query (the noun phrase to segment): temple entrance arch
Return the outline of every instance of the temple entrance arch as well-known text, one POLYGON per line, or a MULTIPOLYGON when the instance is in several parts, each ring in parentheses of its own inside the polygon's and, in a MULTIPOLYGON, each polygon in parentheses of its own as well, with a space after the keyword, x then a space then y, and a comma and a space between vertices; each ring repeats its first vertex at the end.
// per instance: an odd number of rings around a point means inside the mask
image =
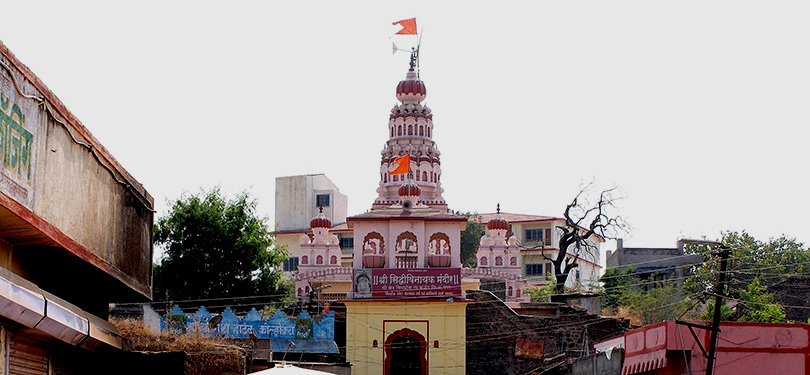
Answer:
POLYGON ((384 375, 426 375, 428 367, 427 364, 427 343, 425 337, 418 332, 407 328, 403 328, 390 334, 385 342, 385 354, 384 375))

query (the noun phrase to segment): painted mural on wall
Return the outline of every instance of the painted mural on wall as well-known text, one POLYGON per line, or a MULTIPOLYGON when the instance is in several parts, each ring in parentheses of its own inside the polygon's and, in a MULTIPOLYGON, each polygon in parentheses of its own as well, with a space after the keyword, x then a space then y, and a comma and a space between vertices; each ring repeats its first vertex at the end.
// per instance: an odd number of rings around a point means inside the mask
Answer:
MULTIPOLYGON (((37 127, 39 123, 40 112, 37 101, 19 96, 11 76, 4 69, 0 69, 0 125, 0 179, 0 191, 32 210, 33 205, 34 189, 35 161, 38 149, 36 139, 37 127)), ((18 77, 17 82, 23 82, 18 77)), ((24 89, 29 85, 22 85, 24 89)))
POLYGON ((176 304, 169 313, 161 318, 160 325, 161 331, 179 334, 198 334, 223 337, 234 339, 250 339, 252 335, 259 339, 271 339, 274 351, 304 352, 311 353, 338 353, 338 348, 334 341, 335 325, 335 317, 334 312, 330 311, 318 317, 313 317, 306 311, 301 312, 295 317, 289 317, 280 310, 276 310, 274 314, 265 320, 254 307, 243 317, 237 316, 229 306, 218 317, 209 313, 205 307, 201 307, 193 314, 186 314, 176 304))

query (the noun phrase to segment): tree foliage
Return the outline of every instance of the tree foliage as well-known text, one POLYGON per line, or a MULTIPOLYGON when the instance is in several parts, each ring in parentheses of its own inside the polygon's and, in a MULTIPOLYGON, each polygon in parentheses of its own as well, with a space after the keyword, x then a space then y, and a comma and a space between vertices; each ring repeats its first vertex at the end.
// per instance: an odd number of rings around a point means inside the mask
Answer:
POLYGON ((737 306, 736 320, 747 322, 781 322, 785 320, 786 314, 782 306, 776 303, 774 296, 766 291, 768 290, 762 285, 758 276, 740 292, 740 300, 737 306))
MULTIPOLYGON (((730 231, 723 233, 721 242, 732 250, 728 267, 730 296, 739 297, 741 291, 758 277, 765 287, 779 283, 792 275, 810 275, 810 251, 793 238, 783 236, 764 242, 758 240, 745 231, 738 232, 730 231)), ((709 290, 714 283, 718 269, 719 262, 710 261, 695 269, 696 279, 688 286, 694 290, 709 290)), ((688 254, 700 254, 710 258, 711 247, 703 245, 687 245, 684 250, 688 254)))
POLYGON ((461 233, 461 251, 460 255, 462 264, 467 267, 475 267, 477 264, 476 252, 478 249, 481 237, 485 235, 486 233, 485 225, 481 221, 480 214, 465 212, 466 213, 456 212, 456 214, 467 217, 468 221, 465 229, 461 233))
POLYGON ((690 312, 690 308, 695 304, 688 298, 684 297, 681 288, 677 282, 672 280, 659 281, 653 285, 647 284, 645 288, 629 288, 621 292, 618 296, 618 305, 626 308, 629 312, 633 323, 639 323, 644 325, 651 324, 666 320, 672 320, 690 312))
POLYGON ((276 245, 268 230, 265 220, 256 215, 256 203, 245 191, 232 199, 226 199, 217 187, 197 194, 186 194, 172 203, 170 211, 158 220, 155 232, 154 243, 165 251, 159 263, 154 268, 154 294, 156 299, 187 300, 217 298, 230 298, 261 295, 278 295, 284 293, 280 283, 281 263, 287 256, 285 249, 276 245))
MULTIPOLYGON (((810 263, 810 254, 801 243, 784 236, 763 243, 744 232, 724 232, 722 243, 730 247, 732 252, 727 269, 728 287, 723 294, 729 297, 721 307, 721 320, 728 321, 763 322, 783 322, 786 318, 786 312, 773 295, 768 291, 768 287, 780 282, 793 275, 807 274, 810 263), (734 308, 727 306, 730 301, 734 308)), ((700 318, 711 321, 714 308, 714 286, 717 280, 719 263, 712 252, 715 248, 703 245, 687 245, 684 251, 688 254, 701 254, 709 260, 692 270, 695 274, 681 283, 676 280, 667 280, 656 282, 643 281, 633 275, 630 268, 620 269, 608 269, 601 279, 603 283, 602 300, 605 307, 627 312, 634 324, 646 324, 679 318, 700 318)))
POLYGON ((631 276, 632 270, 631 266, 622 268, 610 268, 601 276, 600 280, 603 284, 603 289, 601 293, 602 297, 602 305, 605 307, 618 308, 625 294, 629 292, 631 287, 635 284, 638 284, 638 279, 631 276))
POLYGON ((558 251, 555 257, 546 256, 545 251, 541 252, 542 257, 553 264, 556 281, 556 293, 563 293, 565 289, 565 283, 570 272, 579 265, 578 261, 582 257, 587 255, 594 259, 598 259, 598 251, 597 238, 615 238, 616 234, 626 231, 627 226, 624 220, 612 212, 615 207, 616 199, 613 195, 615 189, 609 189, 601 191, 596 202, 591 204, 586 196, 590 185, 582 188, 567 206, 563 215, 565 223, 557 227, 561 233, 558 243, 558 251))

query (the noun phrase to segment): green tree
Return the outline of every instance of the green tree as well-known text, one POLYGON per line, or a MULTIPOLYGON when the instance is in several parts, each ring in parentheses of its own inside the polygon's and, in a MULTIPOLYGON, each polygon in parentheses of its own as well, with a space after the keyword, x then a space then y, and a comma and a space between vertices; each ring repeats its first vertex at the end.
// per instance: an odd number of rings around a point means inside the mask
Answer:
POLYGON ((776 302, 773 295, 767 292, 767 289, 761 285, 759 277, 757 277, 740 292, 741 301, 737 306, 737 321, 754 322, 784 322, 786 315, 784 309, 776 302))
MULTIPOLYGON (((728 265, 728 285, 727 296, 737 299, 741 298, 741 293, 758 278, 761 285, 766 290, 771 286, 783 281, 790 276, 810 274, 810 251, 793 238, 783 236, 763 242, 756 239, 745 231, 730 231, 723 233, 721 242, 731 248, 732 252, 728 265)), ((696 245, 687 245, 684 250, 688 254, 700 254, 710 260, 694 269, 695 277, 687 279, 686 285, 689 292, 711 291, 716 281, 719 261, 709 253, 714 249, 708 246, 696 245)))
POLYGON ((623 268, 610 268, 601 276, 600 280, 603 284, 603 288, 601 294, 602 303, 604 307, 618 308, 625 294, 629 292, 632 285, 639 283, 639 279, 632 277, 632 267, 625 267, 623 268))
POLYGON ((226 199, 217 187, 197 194, 186 194, 172 203, 170 211, 157 222, 154 243, 165 251, 159 262, 154 268, 154 294, 156 299, 187 300, 217 298, 235 298, 224 303, 255 302, 259 305, 270 300, 255 300, 237 299, 236 297, 264 295, 279 295, 275 300, 281 300, 286 292, 281 282, 281 263, 287 256, 286 250, 275 243, 269 232, 264 218, 257 217, 256 202, 244 191, 232 199, 226 199))
POLYGON ((461 251, 460 255, 462 264, 467 267, 475 267, 477 263, 476 253, 478 249, 481 237, 486 234, 486 230, 484 224, 481 223, 481 218, 479 214, 466 212, 465 213, 455 212, 455 214, 465 216, 468 220, 466 228, 461 233, 461 251))
MULTIPOLYGON (((670 280, 655 283, 655 285, 645 284, 646 288, 628 288, 618 295, 618 306, 626 308, 634 319, 633 323, 647 324, 651 324, 666 320, 670 320, 675 319, 686 313, 690 312, 690 308, 695 304, 688 298, 684 297, 677 282, 670 280)), ((689 315, 686 317, 693 317, 689 315)))
POLYGON ((540 286, 532 287, 527 287, 524 291, 524 293, 529 294, 532 302, 546 302, 548 296, 556 293, 556 281, 553 275, 547 272, 546 277, 546 284, 540 286))

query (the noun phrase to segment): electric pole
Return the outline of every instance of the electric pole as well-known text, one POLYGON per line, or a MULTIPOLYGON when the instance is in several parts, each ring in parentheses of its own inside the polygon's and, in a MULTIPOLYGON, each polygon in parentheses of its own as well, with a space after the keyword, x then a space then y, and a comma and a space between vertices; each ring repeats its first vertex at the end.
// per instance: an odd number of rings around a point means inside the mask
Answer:
POLYGON ((720 258, 719 273, 716 287, 714 291, 715 299, 713 317, 711 329, 706 371, 706 375, 712 375, 714 366, 717 346, 717 341, 720 330, 721 308, 725 294, 726 286, 726 272, 728 259, 731 253, 731 249, 724 245, 721 245, 716 253, 720 258))

